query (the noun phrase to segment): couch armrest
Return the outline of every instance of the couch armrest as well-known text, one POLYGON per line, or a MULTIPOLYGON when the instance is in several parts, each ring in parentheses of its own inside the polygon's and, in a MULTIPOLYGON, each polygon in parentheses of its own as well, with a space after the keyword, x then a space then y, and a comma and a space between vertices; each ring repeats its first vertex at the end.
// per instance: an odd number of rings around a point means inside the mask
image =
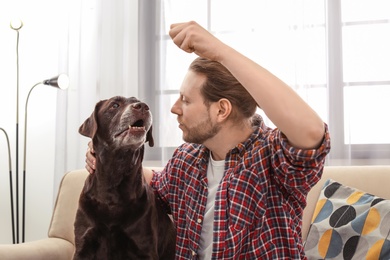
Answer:
POLYGON ((58 238, 48 238, 39 240, 20 244, 0 245, 0 259, 15 260, 22 260, 26 259, 33 260, 69 260, 73 258, 74 250, 73 244, 66 240, 58 238))

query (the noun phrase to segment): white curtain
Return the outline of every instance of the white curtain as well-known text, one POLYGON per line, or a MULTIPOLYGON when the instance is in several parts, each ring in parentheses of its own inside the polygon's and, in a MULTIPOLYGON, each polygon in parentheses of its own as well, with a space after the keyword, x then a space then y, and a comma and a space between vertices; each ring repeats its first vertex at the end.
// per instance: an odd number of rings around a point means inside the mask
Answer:
POLYGON ((132 96, 138 96, 138 2, 122 0, 118 1, 89 0, 66 1, 68 8, 68 23, 65 25, 61 51, 62 65, 68 73, 71 81, 70 87, 67 93, 58 93, 58 101, 56 143, 56 163, 54 188, 56 189, 63 174, 70 170, 84 167, 88 139, 79 135, 78 128, 86 118, 90 116, 97 101, 117 95, 132 96))

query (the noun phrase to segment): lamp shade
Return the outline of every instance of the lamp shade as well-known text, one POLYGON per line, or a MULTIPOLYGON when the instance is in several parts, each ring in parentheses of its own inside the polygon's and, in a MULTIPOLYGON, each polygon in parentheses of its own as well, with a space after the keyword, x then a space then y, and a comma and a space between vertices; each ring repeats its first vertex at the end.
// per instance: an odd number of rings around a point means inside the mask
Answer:
POLYGON ((61 74, 57 76, 50 79, 44 80, 42 83, 45 85, 49 85, 58 88, 63 89, 67 89, 69 85, 69 79, 67 75, 65 74, 61 74))
POLYGON ((19 19, 12 19, 10 23, 10 26, 12 29, 17 31, 23 27, 23 22, 19 19))

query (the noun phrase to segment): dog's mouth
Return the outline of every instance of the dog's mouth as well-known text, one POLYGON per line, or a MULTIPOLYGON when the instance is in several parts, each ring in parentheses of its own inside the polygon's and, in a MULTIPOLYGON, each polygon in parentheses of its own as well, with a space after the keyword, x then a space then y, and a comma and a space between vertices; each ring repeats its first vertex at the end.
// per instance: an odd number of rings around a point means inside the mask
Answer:
POLYGON ((120 131, 119 132, 115 137, 118 137, 122 135, 126 135, 128 133, 145 132, 146 130, 144 123, 144 122, 141 118, 130 125, 126 128, 120 131))
POLYGON ((130 126, 129 124, 129 129, 137 128, 141 128, 145 130, 144 121, 141 119, 138 120, 132 124, 130 126))

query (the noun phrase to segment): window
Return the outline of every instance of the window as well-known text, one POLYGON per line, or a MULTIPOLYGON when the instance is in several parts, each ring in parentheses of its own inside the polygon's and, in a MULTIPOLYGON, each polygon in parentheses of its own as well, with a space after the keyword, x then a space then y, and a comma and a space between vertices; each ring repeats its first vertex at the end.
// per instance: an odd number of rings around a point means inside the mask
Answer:
POLYGON ((344 123, 345 129, 344 138, 344 144, 390 144, 390 122, 383 117, 384 111, 390 111, 390 105, 388 101, 390 93, 390 13, 384 10, 390 10, 390 2, 385 0, 377 1, 360 1, 344 0, 342 4, 343 73, 344 79, 344 123))
POLYGON ((329 85, 330 99, 329 106, 330 124, 334 137, 331 156, 336 159, 369 160, 390 158, 390 139, 388 133, 390 129, 390 125, 385 116, 390 107, 387 101, 390 93, 390 47, 390 15, 387 11, 390 7, 390 2, 385 0, 370 1, 366 0, 343 0, 339 1, 328 1, 328 19, 330 39, 337 40, 333 42, 328 41, 329 57, 332 61, 329 68, 331 81, 329 85))
MULTIPOLYGON (((181 134, 174 115, 169 112, 178 95, 178 89, 190 63, 197 56, 184 53, 174 45, 168 34, 170 23, 195 20, 222 40, 271 71, 297 91, 317 112, 330 127, 332 142, 332 149, 329 159, 344 160, 373 158, 377 159, 390 158, 390 122, 384 118, 385 111, 390 111, 390 105, 386 102, 390 95, 390 19, 390 1, 386 0, 215 0, 160 0, 155 7, 157 28, 156 33, 158 61, 155 61, 157 79, 154 92, 158 109, 157 137, 159 149, 157 158, 163 161, 169 159, 174 148, 182 143, 181 134)), ((267 125, 273 126, 272 122, 265 118, 267 125)))

